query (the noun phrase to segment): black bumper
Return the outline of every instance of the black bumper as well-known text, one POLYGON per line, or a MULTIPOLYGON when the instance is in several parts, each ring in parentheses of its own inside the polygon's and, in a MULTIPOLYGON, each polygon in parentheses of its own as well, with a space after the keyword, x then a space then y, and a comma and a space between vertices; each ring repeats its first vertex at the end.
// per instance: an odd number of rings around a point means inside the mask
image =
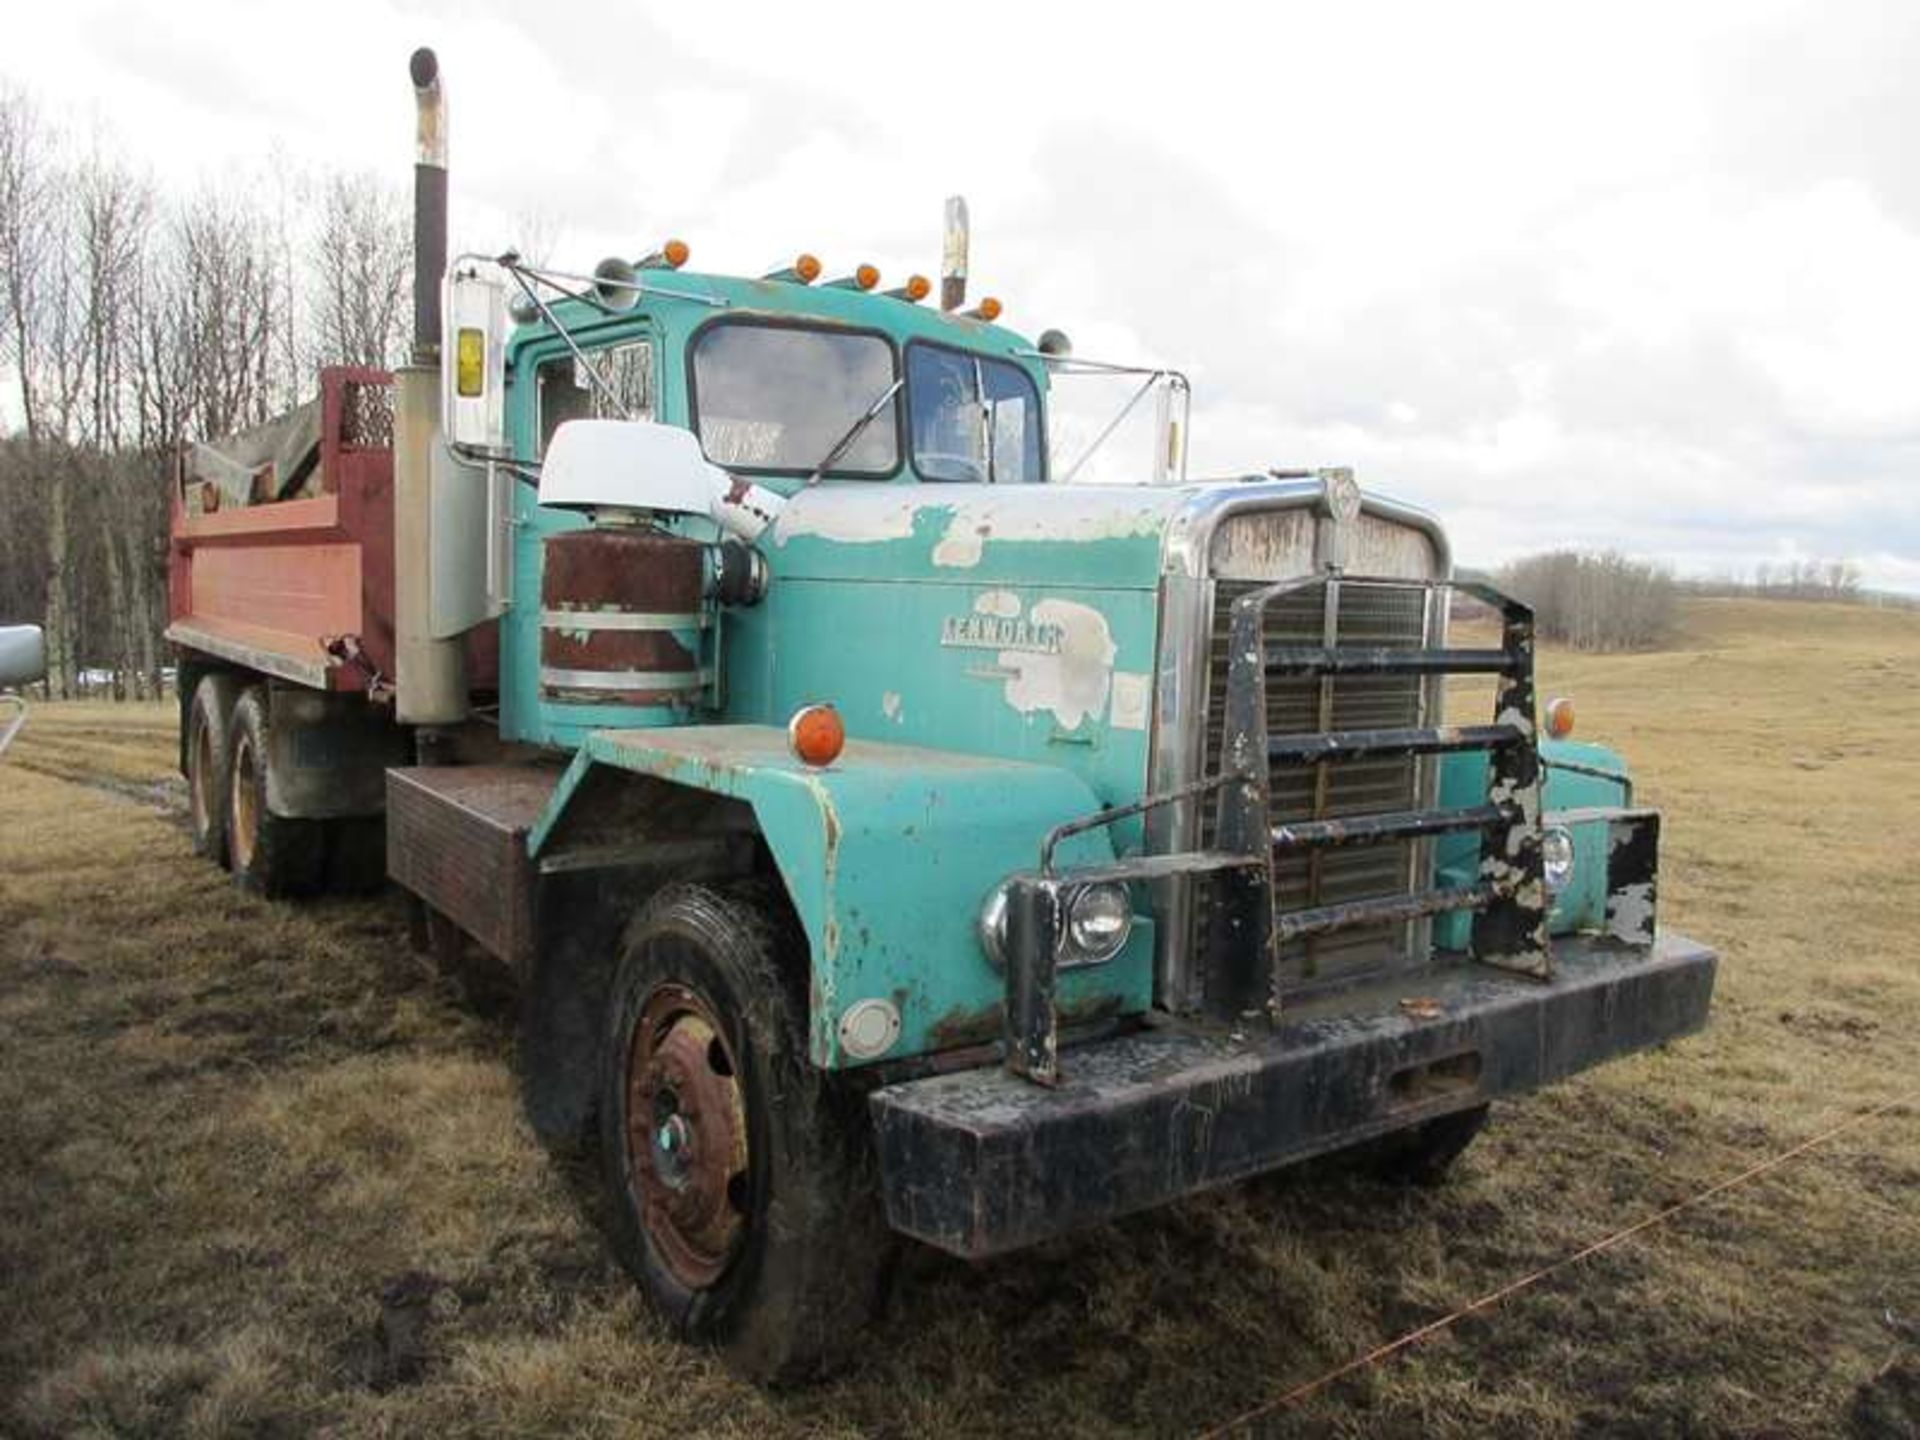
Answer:
POLYGON ((1650 949, 1575 938, 1554 943, 1555 978, 1539 982, 1460 962, 1297 1005, 1271 1031, 1240 1037, 1168 1023, 1064 1052, 1057 1088, 1039 1087, 996 1067, 906 1082, 871 1095, 887 1216, 895 1229, 963 1257, 985 1256, 1335 1149, 1433 1116, 1535 1088, 1593 1065, 1698 1030, 1706 1019, 1716 964, 1715 953, 1669 931, 1650 949))

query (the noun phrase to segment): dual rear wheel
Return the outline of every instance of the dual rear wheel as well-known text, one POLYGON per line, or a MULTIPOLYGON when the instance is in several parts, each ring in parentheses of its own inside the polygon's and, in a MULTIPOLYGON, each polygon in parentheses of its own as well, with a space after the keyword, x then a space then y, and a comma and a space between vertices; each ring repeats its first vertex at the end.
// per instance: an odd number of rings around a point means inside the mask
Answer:
POLYGON ((190 819, 196 851, 230 869, 240 887, 269 898, 295 898, 316 894, 328 886, 331 828, 364 841, 364 828, 353 821, 325 821, 276 815, 269 803, 269 778, 272 761, 270 695, 264 684, 245 684, 235 675, 217 672, 200 678, 188 711, 186 758, 190 819))

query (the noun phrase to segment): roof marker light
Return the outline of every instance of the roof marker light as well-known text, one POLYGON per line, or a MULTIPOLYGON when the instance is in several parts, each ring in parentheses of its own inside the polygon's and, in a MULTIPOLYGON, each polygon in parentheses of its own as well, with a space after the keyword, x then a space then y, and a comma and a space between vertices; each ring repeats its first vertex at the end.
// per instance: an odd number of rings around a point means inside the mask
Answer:
POLYGON ((817 280, 822 270, 821 262, 813 254, 802 252, 789 266, 779 267, 766 273, 763 279, 787 281, 807 285, 817 280))
POLYGON ((906 300, 910 303, 917 303, 925 299, 931 292, 931 282, 927 277, 917 274, 911 275, 904 286, 891 289, 885 292, 890 297, 906 300))
POLYGON ((828 283, 833 288, 856 289, 862 291, 872 291, 879 283, 880 273, 877 267, 869 263, 861 263, 852 275, 841 277, 828 283))
POLYGON ((990 323, 998 320, 1003 308, 1001 303, 996 297, 988 296, 983 298, 978 306, 962 312, 965 317, 984 321, 990 323))
POLYGON ((690 259, 690 248, 686 242, 677 238, 670 238, 659 249, 647 255, 637 262, 637 269, 659 269, 678 270, 690 259))
POLYGON ((831 704, 817 703, 801 707, 791 717, 788 728, 789 746, 796 758, 809 767, 823 768, 832 764, 843 751, 846 739, 844 724, 836 709, 831 704))

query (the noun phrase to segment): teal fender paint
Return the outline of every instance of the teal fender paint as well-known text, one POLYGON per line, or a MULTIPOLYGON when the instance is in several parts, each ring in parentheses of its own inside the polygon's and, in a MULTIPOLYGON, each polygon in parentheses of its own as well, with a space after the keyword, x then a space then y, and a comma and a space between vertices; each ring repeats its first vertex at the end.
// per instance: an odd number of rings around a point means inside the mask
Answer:
MULTIPOLYGON (((791 755, 784 730, 755 724, 596 732, 585 741, 528 844, 537 856, 555 835, 570 798, 593 767, 607 767, 745 801, 751 806, 806 932, 811 952, 810 1054, 826 1068, 855 1063, 841 1053, 837 1022, 848 1007, 863 999, 888 1000, 901 1014, 902 1034, 885 1059, 1000 1038, 1004 981, 981 947, 976 922, 984 900, 1011 870, 1033 866, 1048 830, 1100 808, 1087 784, 1065 768, 854 739, 831 767, 809 768, 791 755)), ((1107 965, 1063 972, 1058 996, 1067 1023, 1145 1010, 1151 1002, 1152 925, 1143 915, 1123 952, 1107 965)), ((1063 869, 1112 859, 1108 835, 1098 831, 1073 838, 1059 850, 1063 869)))

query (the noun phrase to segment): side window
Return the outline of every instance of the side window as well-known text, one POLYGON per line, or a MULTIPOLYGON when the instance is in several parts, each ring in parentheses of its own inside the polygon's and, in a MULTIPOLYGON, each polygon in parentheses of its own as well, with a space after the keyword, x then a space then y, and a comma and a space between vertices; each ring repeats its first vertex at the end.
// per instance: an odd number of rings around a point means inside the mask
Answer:
POLYGON ((571 353, 541 361, 536 373, 540 451, 543 455, 558 425, 577 418, 626 418, 651 419, 655 417, 654 351, 648 340, 585 352, 623 404, 617 409, 611 406, 571 353))

